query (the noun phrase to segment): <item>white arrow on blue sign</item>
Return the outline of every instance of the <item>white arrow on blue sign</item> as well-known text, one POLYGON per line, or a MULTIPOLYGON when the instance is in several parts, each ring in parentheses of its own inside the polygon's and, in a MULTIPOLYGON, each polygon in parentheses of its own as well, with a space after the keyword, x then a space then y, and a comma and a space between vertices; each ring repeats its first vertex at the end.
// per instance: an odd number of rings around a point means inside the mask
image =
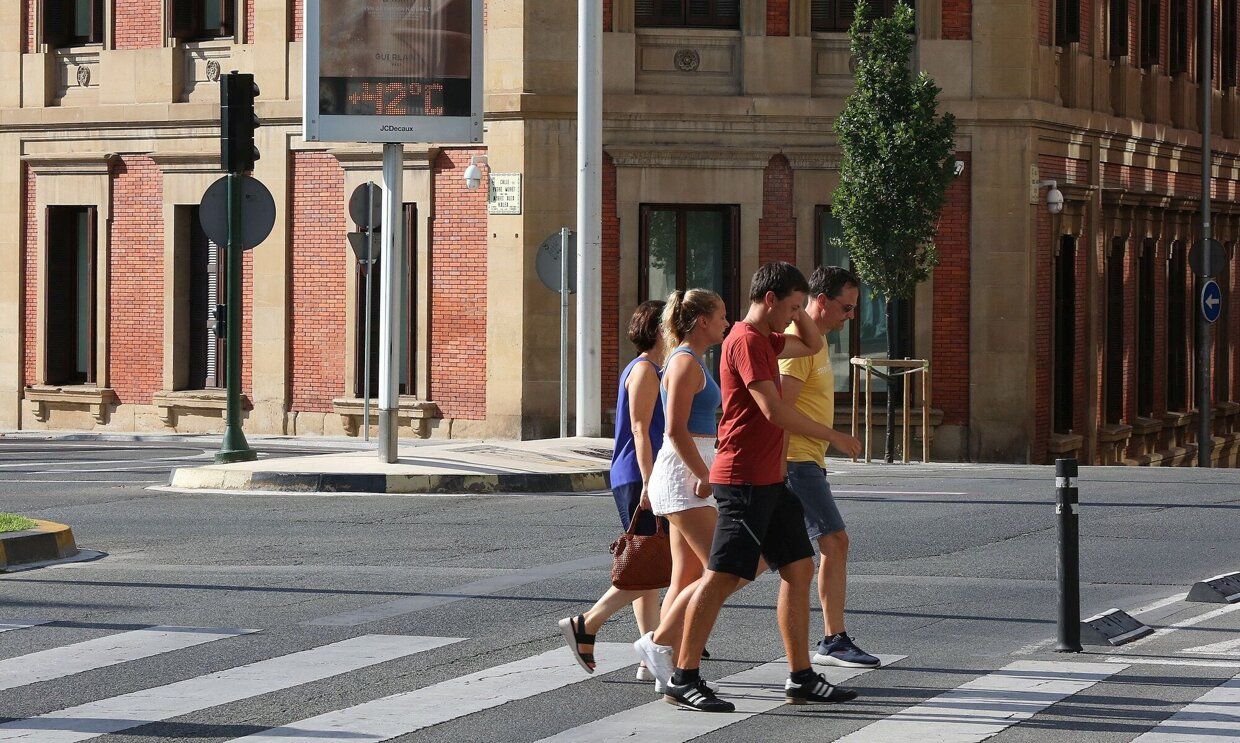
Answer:
POLYGON ((1209 323, 1213 323, 1217 321, 1221 315, 1223 302, 1221 290, 1218 284, 1215 280, 1209 280, 1203 286, 1200 299, 1201 303, 1201 309, 1204 319, 1209 323))

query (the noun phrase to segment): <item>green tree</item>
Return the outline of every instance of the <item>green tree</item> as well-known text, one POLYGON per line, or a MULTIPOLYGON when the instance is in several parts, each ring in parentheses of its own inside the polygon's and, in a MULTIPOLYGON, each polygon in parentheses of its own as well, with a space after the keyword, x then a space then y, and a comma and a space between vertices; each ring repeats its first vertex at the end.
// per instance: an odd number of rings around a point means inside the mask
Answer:
MULTIPOLYGON (((860 277, 887 300, 888 358, 903 358, 907 353, 907 339, 903 338, 901 317, 918 284, 926 280, 938 262, 934 239, 946 192, 953 175, 955 118, 938 112, 939 87, 923 72, 914 72, 910 63, 914 45, 914 9, 901 2, 889 18, 871 18, 866 2, 857 3, 854 21, 849 31, 855 68, 855 86, 834 126, 842 151, 840 184, 834 193, 832 211, 842 226, 842 237, 835 242, 848 253, 860 277)), ((890 463, 894 454, 894 401, 900 391, 900 378, 894 378, 888 386, 886 457, 890 463)))

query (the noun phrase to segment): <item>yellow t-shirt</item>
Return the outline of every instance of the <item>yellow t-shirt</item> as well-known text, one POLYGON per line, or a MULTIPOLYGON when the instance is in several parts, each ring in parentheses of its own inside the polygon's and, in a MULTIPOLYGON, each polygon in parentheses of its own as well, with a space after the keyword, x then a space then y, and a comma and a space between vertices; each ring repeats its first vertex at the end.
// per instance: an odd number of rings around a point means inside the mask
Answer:
MULTIPOLYGON (((823 348, 814 356, 779 360, 781 374, 801 380, 804 384, 793 407, 811 419, 829 426, 834 425, 834 405, 835 387, 834 374, 828 346, 825 342, 823 348)), ((824 457, 829 445, 826 441, 792 433, 789 438, 787 459, 791 462, 815 462, 820 466, 825 467, 824 457)))

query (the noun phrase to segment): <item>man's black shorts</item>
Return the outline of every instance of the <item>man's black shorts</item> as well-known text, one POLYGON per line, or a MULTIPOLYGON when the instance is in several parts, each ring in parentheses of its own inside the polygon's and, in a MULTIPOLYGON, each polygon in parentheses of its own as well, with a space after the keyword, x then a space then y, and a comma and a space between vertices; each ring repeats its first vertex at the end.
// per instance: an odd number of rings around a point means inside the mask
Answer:
POLYGON ((773 570, 815 555, 808 537, 801 502, 781 483, 763 486, 711 484, 718 507, 718 516, 709 563, 710 570, 753 580, 756 576, 760 555, 773 570))

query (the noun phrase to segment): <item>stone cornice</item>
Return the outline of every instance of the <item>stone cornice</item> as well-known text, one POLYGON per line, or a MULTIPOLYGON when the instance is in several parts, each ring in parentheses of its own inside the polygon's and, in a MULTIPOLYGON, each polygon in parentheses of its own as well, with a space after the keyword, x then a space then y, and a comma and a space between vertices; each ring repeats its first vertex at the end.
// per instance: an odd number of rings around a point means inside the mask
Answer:
POLYGON ((618 167, 726 169, 764 169, 772 157, 780 152, 776 148, 753 149, 703 146, 699 147, 659 147, 615 145, 604 148, 618 167))
POLYGON ((205 173, 222 174, 220 163, 220 154, 218 150, 212 150, 207 152, 158 152, 150 154, 151 159, 157 164, 163 173, 205 173))
POLYGON ((70 153, 42 154, 22 155, 22 161, 29 166, 36 176, 55 175, 108 175, 112 161, 119 156, 114 153, 91 153, 74 152, 70 153))
MULTIPOLYGON (((326 149, 328 153, 335 157, 346 171, 357 170, 374 170, 382 168, 382 146, 367 144, 339 144, 326 149)), ((403 152, 403 162, 406 169, 429 169, 441 148, 427 145, 406 145, 403 152)))

